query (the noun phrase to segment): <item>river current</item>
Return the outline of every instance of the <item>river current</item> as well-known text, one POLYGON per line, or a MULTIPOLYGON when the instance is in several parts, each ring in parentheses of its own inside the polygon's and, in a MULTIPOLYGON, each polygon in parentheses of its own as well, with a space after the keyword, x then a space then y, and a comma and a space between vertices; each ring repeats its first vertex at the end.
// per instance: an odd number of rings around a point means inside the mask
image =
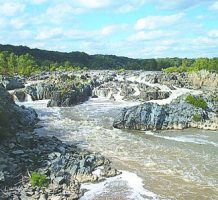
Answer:
POLYGON ((46 108, 47 100, 19 103, 36 110, 41 120, 38 124, 43 126, 35 131, 42 135, 55 136, 67 143, 75 143, 82 147, 95 152, 99 152, 111 160, 115 168, 122 171, 122 175, 112 178, 97 184, 84 184, 82 187, 90 190, 80 199, 94 199, 92 200, 108 199, 186 199, 198 200, 205 199, 218 199, 218 132, 193 129, 189 129, 181 131, 162 131, 158 133, 147 131, 135 131, 114 129, 112 126, 113 120, 122 108, 134 105, 138 103, 122 102, 115 102, 105 98, 96 98, 76 106, 68 108, 46 108))

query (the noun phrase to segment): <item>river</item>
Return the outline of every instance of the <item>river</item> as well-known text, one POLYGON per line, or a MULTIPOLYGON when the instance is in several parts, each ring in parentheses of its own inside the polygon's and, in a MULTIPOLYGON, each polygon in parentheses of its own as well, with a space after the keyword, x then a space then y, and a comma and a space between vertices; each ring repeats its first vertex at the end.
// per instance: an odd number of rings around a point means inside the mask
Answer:
POLYGON ((189 129, 181 131, 163 131, 159 133, 140 131, 119 130, 112 127, 113 119, 123 107, 131 106, 138 103, 122 102, 115 102, 105 98, 96 98, 76 106, 68 108, 46 108, 47 100, 19 103, 34 108, 38 113, 41 120, 38 124, 43 126, 35 131, 42 135, 55 136, 68 143, 75 143, 82 147, 95 152, 99 152, 110 159, 115 167, 124 173, 120 176, 108 179, 104 182, 97 184, 85 184, 81 187, 91 190, 82 197, 83 200, 88 199, 98 200, 103 199, 185 199, 199 200, 204 199, 218 199, 218 132, 193 129, 189 129))

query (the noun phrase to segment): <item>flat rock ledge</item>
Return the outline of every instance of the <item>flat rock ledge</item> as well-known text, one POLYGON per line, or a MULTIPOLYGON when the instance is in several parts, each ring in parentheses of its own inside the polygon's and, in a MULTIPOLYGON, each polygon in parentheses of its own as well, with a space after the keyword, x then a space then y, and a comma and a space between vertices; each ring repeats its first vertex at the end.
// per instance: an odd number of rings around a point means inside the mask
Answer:
POLYGON ((65 144, 55 137, 41 137, 33 133, 18 133, 14 138, 3 142, 5 143, 0 144, 0 199, 5 200, 68 200, 79 199, 84 193, 80 186, 84 182, 96 182, 104 180, 107 177, 111 177, 120 174, 116 169, 112 168, 109 160, 97 153, 92 153, 86 150, 81 149, 75 145, 65 144), (43 187, 31 186, 30 177, 33 172, 36 172, 45 175, 48 183, 48 187, 43 187))

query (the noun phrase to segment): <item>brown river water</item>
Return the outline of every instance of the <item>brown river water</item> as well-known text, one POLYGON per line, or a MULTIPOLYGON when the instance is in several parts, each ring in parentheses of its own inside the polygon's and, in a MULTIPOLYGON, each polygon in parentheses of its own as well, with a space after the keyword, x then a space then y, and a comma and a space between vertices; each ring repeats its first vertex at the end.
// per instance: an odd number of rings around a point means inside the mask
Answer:
POLYGON ((41 120, 40 124, 44 127, 37 129, 38 134, 47 135, 53 135, 66 142, 71 143, 75 143, 84 148, 100 153, 109 158, 117 169, 123 171, 122 175, 107 180, 98 184, 85 184, 81 187, 91 190, 80 199, 92 199, 94 200, 107 199, 184 199, 190 200, 218 199, 218 132, 207 131, 194 129, 189 129, 181 131, 165 131, 157 133, 141 131, 119 130, 112 127, 113 120, 122 108, 134 105, 134 103, 127 103, 111 101, 105 98, 99 98, 95 99, 91 99, 87 102, 70 108, 46 108, 47 101, 24 102, 23 105, 35 108, 41 120))

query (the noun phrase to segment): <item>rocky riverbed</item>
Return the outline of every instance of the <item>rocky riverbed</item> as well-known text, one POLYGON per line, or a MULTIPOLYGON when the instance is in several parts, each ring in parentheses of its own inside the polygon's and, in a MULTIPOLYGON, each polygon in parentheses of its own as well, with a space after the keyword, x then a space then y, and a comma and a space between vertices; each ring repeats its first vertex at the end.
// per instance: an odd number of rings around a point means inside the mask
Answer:
MULTIPOLYGON (((159 72, 151 73, 138 71, 130 71, 119 73, 112 71, 91 71, 89 72, 73 72, 49 74, 43 74, 37 77, 41 81, 34 84, 28 84, 25 89, 19 89, 12 92, 14 99, 23 102, 29 98, 35 100, 50 99, 47 106, 50 107, 67 107, 76 105, 85 102, 91 97, 95 98, 100 97, 105 97, 115 101, 131 101, 145 103, 135 108, 129 108, 129 110, 125 110, 115 119, 114 128, 123 128, 143 130, 172 129, 181 129, 193 127, 213 130, 217 130, 218 112, 217 90, 218 86, 218 75, 203 71, 193 74, 184 73, 176 74, 168 74, 159 72), (197 99, 202 98, 208 106, 203 109, 197 106, 193 106, 184 99, 189 95, 194 95, 193 97, 197 99), (167 106, 158 104, 162 104, 167 101, 167 106), (182 94, 176 91, 181 91, 181 87, 183 90, 182 94)), ((17 88, 21 87, 18 83, 17 88)))
MULTIPOLYGON (((2 198, 11 199, 79 199, 85 192, 81 186, 81 182, 97 182, 102 180, 106 177, 118 175, 120 173, 111 167, 110 161, 103 156, 81 149, 77 146, 64 143, 60 141, 61 137, 56 131, 58 127, 48 134, 46 129, 42 128, 41 135, 59 135, 59 140, 55 137, 40 137, 34 133, 25 134, 21 131, 32 129, 37 121, 37 115, 34 109, 16 106, 11 97, 16 101, 22 102, 33 101, 48 99, 47 106, 51 108, 56 107, 69 109, 64 119, 75 114, 79 117, 81 112, 85 115, 92 115, 86 112, 85 102, 95 99, 105 98, 114 103, 114 109, 110 108, 109 112, 115 112, 113 126, 120 129, 149 130, 157 130, 180 129, 193 127, 202 129, 217 130, 217 114, 218 110, 217 99, 217 76, 206 72, 201 72, 197 75, 193 74, 167 74, 159 72, 151 73, 138 71, 134 72, 128 71, 124 72, 104 71, 91 71, 89 72, 60 72, 40 74, 25 80, 24 78, 16 78, 19 84, 13 84, 13 90, 9 91, 11 96, 6 91, 7 88, 4 82, 0 89, 3 95, 1 99, 2 110, 7 108, 5 113, 10 113, 0 126, 1 130, 6 131, 4 121, 8 123, 7 129, 14 135, 13 139, 6 142, 0 145, 1 157, 0 170, 1 192, 2 198), (34 172, 45 174, 49 184, 47 188, 41 188, 33 187, 30 183, 30 175, 34 172), (206 103, 206 107, 202 108, 192 104, 185 99, 190 95, 197 99, 203 99, 206 103), (122 110, 120 106, 116 112, 116 105, 125 104, 127 102, 133 102, 138 105, 133 107, 129 106, 122 110), (207 77, 211 77, 211 87, 207 87, 210 82, 207 77), (70 112, 70 106, 73 106, 73 113, 70 112), (23 89, 20 83, 27 86, 23 89), (82 106, 77 113, 76 109, 82 106), (12 130, 19 130, 19 133, 14 133, 18 131, 11 131, 12 130)), ((61 129, 62 135, 72 133, 71 129, 67 130, 70 126, 68 123, 65 128, 61 129)), ((96 113, 103 119, 108 114, 104 111, 102 116, 102 112, 96 113)), ((78 129, 83 126, 81 123, 77 124, 81 119, 74 121, 78 129)), ((112 123, 110 118, 109 129, 115 131, 112 127, 112 123)), ((138 155, 140 151, 144 151, 143 147, 137 151, 135 155, 138 155)), ((93 134, 88 130, 92 125, 91 123, 89 128, 85 127, 88 133, 93 134)), ((7 84, 13 80, 13 78, 9 78, 7 84)), ((213 189, 213 196, 217 193, 213 189)), ((95 124, 95 119, 90 120, 95 124)), ((136 165, 141 165, 145 168, 142 164, 137 163, 136 165)), ((169 197, 165 192, 164 196, 169 197)), ((36 112, 40 113, 41 109, 36 112)), ((103 144, 96 143, 100 146, 103 144)), ((77 140, 76 136, 73 140, 77 140)), ((138 174, 141 173, 139 169, 138 174)))

